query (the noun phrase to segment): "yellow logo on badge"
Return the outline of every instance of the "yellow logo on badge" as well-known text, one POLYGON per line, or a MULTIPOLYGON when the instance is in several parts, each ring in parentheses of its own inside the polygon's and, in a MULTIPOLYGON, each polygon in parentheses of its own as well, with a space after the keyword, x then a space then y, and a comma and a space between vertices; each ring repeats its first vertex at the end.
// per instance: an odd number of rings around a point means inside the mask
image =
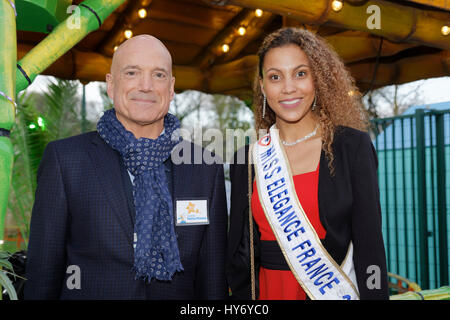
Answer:
POLYGON ((187 212, 188 214, 193 213, 199 213, 199 210, 197 209, 195 209, 195 204, 191 202, 189 202, 188 206, 185 208, 189 211, 187 212))
POLYGON ((190 225, 209 224, 208 211, 208 204, 206 199, 194 200, 176 200, 176 225, 190 225))

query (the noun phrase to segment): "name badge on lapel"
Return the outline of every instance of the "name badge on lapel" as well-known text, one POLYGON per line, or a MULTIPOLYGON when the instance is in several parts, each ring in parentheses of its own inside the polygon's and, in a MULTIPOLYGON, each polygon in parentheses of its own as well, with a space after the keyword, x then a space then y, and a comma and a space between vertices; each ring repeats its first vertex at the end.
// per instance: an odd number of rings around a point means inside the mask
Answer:
POLYGON ((198 199, 179 200, 178 198, 176 201, 176 226, 204 225, 209 224, 208 203, 208 199, 198 199))

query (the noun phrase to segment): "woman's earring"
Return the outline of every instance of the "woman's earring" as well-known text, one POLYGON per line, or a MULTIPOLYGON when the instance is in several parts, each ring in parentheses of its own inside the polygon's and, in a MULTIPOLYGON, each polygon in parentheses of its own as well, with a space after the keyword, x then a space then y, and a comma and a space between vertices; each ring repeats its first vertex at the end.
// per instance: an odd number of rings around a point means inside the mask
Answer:
POLYGON ((265 116, 266 107, 267 101, 265 94, 263 100, 263 105, 262 118, 266 117, 265 116))
POLYGON ((311 110, 313 110, 314 112, 316 105, 316 95, 314 98, 313 104, 311 110))

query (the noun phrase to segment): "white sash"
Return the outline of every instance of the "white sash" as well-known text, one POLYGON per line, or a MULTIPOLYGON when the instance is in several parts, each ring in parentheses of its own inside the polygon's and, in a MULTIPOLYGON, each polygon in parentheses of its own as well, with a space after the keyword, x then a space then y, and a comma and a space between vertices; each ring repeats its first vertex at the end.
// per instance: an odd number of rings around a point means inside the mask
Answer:
POLYGON ((268 134, 254 144, 252 155, 255 168, 258 194, 267 219, 274 233, 286 260, 290 268, 300 285, 312 300, 359 300, 359 296, 353 262, 353 247, 351 242, 345 260, 340 267, 329 254, 323 246, 320 240, 302 208, 296 193, 289 164, 284 151, 279 142, 278 130, 272 126, 268 134))

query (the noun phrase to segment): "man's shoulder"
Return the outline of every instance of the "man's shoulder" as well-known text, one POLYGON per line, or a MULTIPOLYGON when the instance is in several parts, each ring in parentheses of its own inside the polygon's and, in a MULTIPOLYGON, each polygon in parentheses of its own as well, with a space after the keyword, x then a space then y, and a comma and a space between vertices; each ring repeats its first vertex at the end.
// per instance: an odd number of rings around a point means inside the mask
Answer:
POLYGON ((93 142, 97 141, 100 137, 97 131, 93 131, 85 133, 65 138, 52 141, 48 144, 54 147, 66 149, 69 148, 74 148, 78 149, 87 144, 93 142))

